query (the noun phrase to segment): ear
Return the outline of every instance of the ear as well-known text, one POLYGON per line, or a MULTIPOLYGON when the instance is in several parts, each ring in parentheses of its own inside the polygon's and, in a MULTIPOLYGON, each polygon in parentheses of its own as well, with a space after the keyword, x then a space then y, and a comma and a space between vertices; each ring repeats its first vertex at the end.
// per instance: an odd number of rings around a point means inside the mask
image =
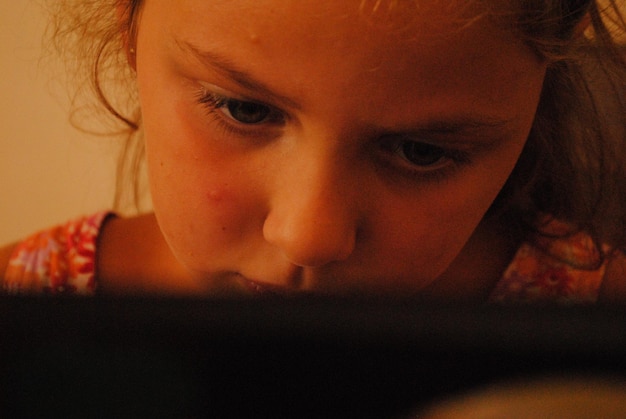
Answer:
POLYGON ((133 11, 136 8, 135 1, 131 0, 120 0, 117 4, 117 20, 123 47, 125 51, 129 65, 134 70, 136 70, 136 59, 135 38, 134 31, 130 30, 136 25, 133 21, 136 17, 133 11))

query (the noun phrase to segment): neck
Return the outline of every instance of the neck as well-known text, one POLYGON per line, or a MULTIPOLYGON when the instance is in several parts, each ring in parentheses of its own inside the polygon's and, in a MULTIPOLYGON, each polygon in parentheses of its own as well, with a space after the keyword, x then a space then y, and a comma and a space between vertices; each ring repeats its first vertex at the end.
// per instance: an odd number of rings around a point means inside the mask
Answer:
POLYGON ((154 215, 150 214, 132 218, 116 218, 107 222, 100 235, 98 247, 98 258, 97 265, 98 287, 101 292, 109 294, 170 295, 194 295, 202 292, 201 285, 192 279, 189 274, 178 262, 170 251, 157 225, 154 215))

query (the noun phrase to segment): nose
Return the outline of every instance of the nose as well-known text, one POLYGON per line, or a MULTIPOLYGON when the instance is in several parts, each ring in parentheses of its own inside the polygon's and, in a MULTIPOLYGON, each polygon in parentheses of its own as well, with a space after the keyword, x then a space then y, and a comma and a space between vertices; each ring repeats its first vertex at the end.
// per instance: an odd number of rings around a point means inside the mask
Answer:
POLYGON ((279 248, 290 262, 301 267, 319 267, 332 262, 345 260, 353 253, 356 243, 358 224, 358 213, 353 191, 346 179, 339 171, 320 161, 299 159, 303 164, 292 163, 289 170, 281 170, 281 180, 272 197, 269 211, 262 228, 265 240, 279 248))

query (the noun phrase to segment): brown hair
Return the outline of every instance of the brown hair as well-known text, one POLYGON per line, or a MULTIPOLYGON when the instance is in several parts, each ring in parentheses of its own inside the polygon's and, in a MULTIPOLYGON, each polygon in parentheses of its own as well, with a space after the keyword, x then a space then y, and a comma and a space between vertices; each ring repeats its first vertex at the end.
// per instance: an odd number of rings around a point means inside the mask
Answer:
POLYGON ((626 159, 626 52, 615 40, 616 35, 624 37, 626 26, 617 1, 609 0, 601 7, 596 0, 520 0, 520 12, 517 17, 517 30, 528 45, 549 64, 541 99, 532 130, 519 161, 499 200, 501 213, 505 215, 509 226, 517 225, 524 235, 540 232, 547 215, 570 223, 572 234, 582 230, 589 233, 601 252, 601 242, 623 250, 626 246, 626 171, 624 163, 626 159), (586 36, 575 36, 585 18, 590 19, 590 27, 586 36))
MULTIPOLYGON (((572 232, 587 231, 597 243, 608 243, 615 248, 626 249, 626 170, 623 165, 626 154, 626 67, 624 51, 615 38, 626 34, 626 25, 617 0, 511 0, 509 13, 503 12, 498 4, 496 18, 516 32, 536 54, 549 63, 545 84, 533 128, 516 168, 489 213, 504 218, 512 235, 525 239, 540 231, 547 214, 572 224, 572 232), (585 19, 589 19, 590 25, 584 35, 576 35, 585 19)), ((74 65, 70 68, 73 82, 77 74, 87 76, 88 83, 79 86, 89 88, 127 139, 118 174, 118 192, 115 205, 120 205, 129 178, 136 178, 142 155, 141 116, 134 88, 134 75, 128 64, 127 43, 133 42, 142 0, 55 0, 51 4, 53 18, 52 33, 53 45, 74 65), (110 93, 116 89, 126 93, 122 95, 110 93)), ((132 189, 136 203, 140 192, 136 181, 132 189)))
POLYGON ((120 136, 123 140, 117 168, 116 185, 113 207, 117 210, 139 211, 145 203, 147 192, 142 176, 144 147, 142 139, 141 116, 136 89, 134 71, 130 65, 128 52, 136 34, 136 26, 142 2, 138 0, 52 0, 46 3, 47 9, 52 18, 47 33, 47 46, 55 56, 60 56, 65 64, 65 82, 73 92, 71 122, 78 129, 95 135, 120 136))

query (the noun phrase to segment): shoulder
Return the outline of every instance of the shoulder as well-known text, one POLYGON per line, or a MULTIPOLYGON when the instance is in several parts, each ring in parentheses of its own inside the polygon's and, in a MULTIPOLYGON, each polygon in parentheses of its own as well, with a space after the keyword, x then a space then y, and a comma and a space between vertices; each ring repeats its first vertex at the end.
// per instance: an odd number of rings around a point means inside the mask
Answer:
POLYGON ((92 294, 95 288, 94 275, 95 247, 102 223, 107 217, 109 213, 101 212, 89 216, 81 217, 59 225, 39 231, 16 243, 0 250, 0 272, 3 292, 14 294, 32 293, 65 294, 92 294))

